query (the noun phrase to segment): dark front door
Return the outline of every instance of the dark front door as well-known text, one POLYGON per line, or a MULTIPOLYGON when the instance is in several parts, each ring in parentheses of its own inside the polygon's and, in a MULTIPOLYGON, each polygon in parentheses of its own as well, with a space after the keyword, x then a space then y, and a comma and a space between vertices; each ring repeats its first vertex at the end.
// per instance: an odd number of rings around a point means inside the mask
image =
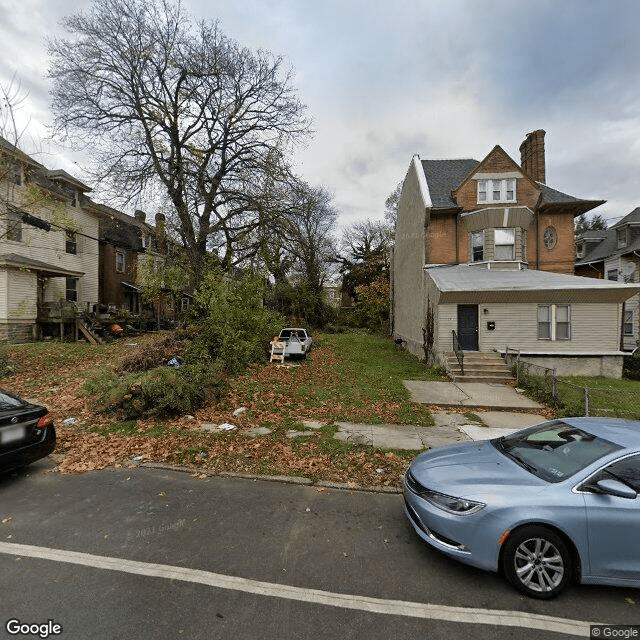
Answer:
POLYGON ((465 351, 478 351, 478 305, 458 305, 458 338, 461 349, 465 351))

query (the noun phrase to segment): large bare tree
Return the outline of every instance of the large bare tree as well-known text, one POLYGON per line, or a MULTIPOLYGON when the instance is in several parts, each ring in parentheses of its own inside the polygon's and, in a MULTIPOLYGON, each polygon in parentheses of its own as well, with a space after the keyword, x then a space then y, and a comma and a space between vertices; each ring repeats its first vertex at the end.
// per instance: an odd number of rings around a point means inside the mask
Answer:
POLYGON ((292 85, 292 73, 281 58, 264 51, 244 48, 221 32, 218 23, 192 20, 177 0, 95 0, 87 12, 80 12, 62 21, 70 36, 49 41, 53 109, 56 133, 90 149, 95 161, 95 177, 112 188, 114 193, 131 198, 152 192, 166 194, 175 215, 177 232, 184 243, 191 268, 197 277, 213 247, 223 246, 223 267, 230 267, 234 241, 245 237, 258 222, 259 203, 254 200, 255 190, 247 187, 273 168, 273 157, 287 155, 293 144, 309 133, 309 121, 292 85))

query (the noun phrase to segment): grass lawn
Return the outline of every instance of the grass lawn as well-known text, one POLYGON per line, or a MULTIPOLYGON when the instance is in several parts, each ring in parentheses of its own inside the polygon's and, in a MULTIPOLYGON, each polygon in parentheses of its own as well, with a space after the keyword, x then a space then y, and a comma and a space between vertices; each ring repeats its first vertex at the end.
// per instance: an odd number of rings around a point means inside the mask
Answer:
POLYGON ((196 466, 214 471, 246 472, 273 475, 303 475, 310 478, 367 484, 397 485, 408 461, 417 452, 385 451, 340 442, 332 437, 337 421, 414 424, 424 426, 434 424, 427 407, 411 403, 402 379, 444 379, 440 371, 429 369, 385 338, 357 333, 314 335, 315 346, 308 359, 292 362, 290 367, 266 363, 255 367, 245 374, 231 381, 229 392, 221 403, 200 408, 193 417, 181 416, 126 421, 99 411, 94 398, 84 390, 84 383, 106 369, 114 369, 119 361, 137 349, 150 349, 164 334, 153 334, 117 341, 105 346, 53 342, 6 346, 3 351, 20 370, 3 378, 1 386, 47 405, 55 417, 59 436, 56 458, 60 471, 75 472, 126 464, 133 458, 196 466), (303 420, 319 421, 325 426, 303 437, 288 438, 289 430, 304 430, 303 420), (196 428, 203 423, 220 424, 224 422, 235 424, 236 430, 209 433, 196 428), (257 427, 268 427, 270 434, 252 438, 248 432, 257 427), (77 421, 73 426, 62 425, 64 419, 72 417, 77 421), (247 411, 235 417, 233 411, 242 406, 247 411))
POLYGON ((584 415, 585 411, 584 397, 585 393, 584 388, 588 387, 588 403, 589 415, 622 417, 640 420, 640 381, 624 379, 620 380, 579 376, 581 377, 564 377, 559 379, 558 390, 563 401, 564 408, 561 412, 565 415, 584 415))

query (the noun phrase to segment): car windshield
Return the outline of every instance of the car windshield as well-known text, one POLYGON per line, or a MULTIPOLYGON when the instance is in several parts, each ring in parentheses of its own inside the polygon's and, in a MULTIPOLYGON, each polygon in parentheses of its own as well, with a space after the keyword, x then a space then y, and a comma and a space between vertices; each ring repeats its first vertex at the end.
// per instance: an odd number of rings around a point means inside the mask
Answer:
POLYGON ((535 475, 549 482, 559 482, 571 476, 600 458, 623 447, 560 421, 554 421, 518 432, 512 435, 492 440, 492 444, 502 453, 535 475))

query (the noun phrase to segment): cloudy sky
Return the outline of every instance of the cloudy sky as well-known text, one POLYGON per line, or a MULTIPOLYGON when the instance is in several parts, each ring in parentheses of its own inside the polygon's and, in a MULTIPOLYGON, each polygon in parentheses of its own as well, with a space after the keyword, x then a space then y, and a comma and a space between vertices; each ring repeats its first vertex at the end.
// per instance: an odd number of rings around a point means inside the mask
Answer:
MULTIPOLYGON (((546 129, 547 184, 577 197, 608 200, 597 211, 611 219, 619 218, 640 205, 640 4, 637 0, 205 0, 183 0, 194 17, 218 19, 227 35, 252 48, 263 48, 285 57, 294 68, 299 96, 308 106, 316 135, 296 156, 297 169, 310 184, 326 186, 333 194, 343 223, 383 216, 385 199, 403 178, 414 152, 425 158, 482 158, 498 143, 519 163, 519 146, 528 131, 546 129)), ((59 19, 89 6, 91 0, 0 0, 0 83, 14 79, 28 95, 18 115, 30 124, 24 146, 36 145, 47 154, 37 158, 51 168, 63 168, 82 179, 82 158, 59 146, 42 141, 50 119, 45 36, 60 33, 59 19)))

